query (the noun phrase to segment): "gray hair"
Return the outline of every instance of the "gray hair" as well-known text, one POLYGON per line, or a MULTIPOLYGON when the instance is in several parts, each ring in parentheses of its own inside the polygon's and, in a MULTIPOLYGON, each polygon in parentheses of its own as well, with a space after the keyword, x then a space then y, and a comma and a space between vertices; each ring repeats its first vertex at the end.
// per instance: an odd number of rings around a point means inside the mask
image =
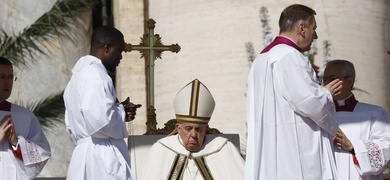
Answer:
POLYGON ((337 59, 335 60, 334 60, 327 62, 326 67, 333 65, 343 65, 343 76, 346 77, 352 76, 356 74, 355 71, 354 65, 350 61, 337 59))

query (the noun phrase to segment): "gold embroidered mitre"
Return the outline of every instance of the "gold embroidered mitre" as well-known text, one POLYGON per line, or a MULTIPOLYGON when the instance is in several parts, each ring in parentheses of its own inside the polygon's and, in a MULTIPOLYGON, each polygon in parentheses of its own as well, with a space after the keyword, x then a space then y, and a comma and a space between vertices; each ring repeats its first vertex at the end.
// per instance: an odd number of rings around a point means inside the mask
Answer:
POLYGON ((214 99, 212 95, 205 85, 201 83, 197 78, 188 84, 178 92, 174 100, 174 108, 177 122, 179 123, 183 122, 192 123, 208 124, 215 107, 215 103, 214 99))

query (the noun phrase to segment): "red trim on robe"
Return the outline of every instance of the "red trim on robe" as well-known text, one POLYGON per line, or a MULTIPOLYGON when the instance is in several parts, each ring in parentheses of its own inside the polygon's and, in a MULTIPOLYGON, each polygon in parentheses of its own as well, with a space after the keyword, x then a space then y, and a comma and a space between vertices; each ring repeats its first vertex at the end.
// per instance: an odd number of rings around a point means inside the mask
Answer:
POLYGON ((10 149, 16 158, 21 159, 19 160, 23 161, 23 158, 20 146, 19 144, 16 151, 12 148, 12 144, 10 143, 9 142, 10 148, 10 149))
POLYGON ((355 154, 352 155, 353 161, 353 163, 357 165, 359 165, 359 163, 357 159, 355 154))

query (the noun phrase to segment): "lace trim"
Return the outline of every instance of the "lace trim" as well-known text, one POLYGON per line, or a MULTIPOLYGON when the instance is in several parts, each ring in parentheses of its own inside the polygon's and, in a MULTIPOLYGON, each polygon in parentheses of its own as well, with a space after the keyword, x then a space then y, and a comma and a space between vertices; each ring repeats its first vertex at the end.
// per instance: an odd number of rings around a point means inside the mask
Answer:
POLYGON ((377 171, 378 170, 382 168, 382 163, 383 165, 382 158, 382 152, 379 148, 378 144, 368 141, 364 141, 364 143, 368 152, 368 156, 370 161, 371 168, 377 171))
POLYGON ((41 157, 36 147, 35 148, 35 144, 30 142, 31 141, 25 141, 25 144, 28 157, 27 157, 29 160, 29 162, 36 163, 41 162, 41 157))

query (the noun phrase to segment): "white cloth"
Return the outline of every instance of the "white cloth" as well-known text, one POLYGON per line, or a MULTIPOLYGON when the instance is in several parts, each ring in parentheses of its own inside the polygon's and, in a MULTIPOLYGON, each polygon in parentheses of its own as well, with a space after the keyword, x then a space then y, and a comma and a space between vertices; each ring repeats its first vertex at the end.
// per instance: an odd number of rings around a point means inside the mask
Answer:
POLYGON ((201 150, 192 153, 186 150, 179 140, 179 135, 173 135, 161 139, 153 145, 143 163, 141 173, 138 179, 143 180, 163 180, 168 179, 171 169, 173 166, 176 155, 182 155, 189 158, 187 164, 184 168, 183 180, 203 179, 203 178, 193 158, 204 156, 206 165, 208 168, 212 176, 216 180, 238 180, 243 179, 244 167, 244 161, 237 149, 232 143, 225 138, 212 135, 206 135, 203 148, 201 150))
POLYGON ((338 170, 338 176, 340 180, 381 180, 384 178, 382 173, 390 159, 390 118, 387 112, 381 107, 364 103, 357 103, 353 112, 340 111, 336 113, 339 118, 340 127, 344 133, 350 140, 353 145, 359 165, 355 165, 353 162, 352 155, 344 150, 340 149, 336 149, 336 159, 338 170))
POLYGON ((304 55, 292 47, 284 44, 278 44, 268 52, 259 55, 253 63, 248 77, 247 112, 247 121, 248 133, 245 172, 245 179, 250 180, 260 179, 265 180, 271 179, 275 180, 284 179, 294 180, 299 179, 335 179, 336 173, 332 136, 336 134, 338 129, 335 108, 330 92, 316 83, 317 79, 309 61, 304 55))
POLYGON ((0 111, 0 121, 6 114, 11 114, 13 121, 16 135, 18 136, 18 143, 22 153, 23 161, 15 157, 10 149, 9 142, 5 140, 0 144, 0 179, 14 180, 25 179, 34 179, 41 172, 48 160, 51 156, 51 152, 49 143, 44 134, 37 118, 32 112, 24 108, 17 105, 11 104, 11 112, 5 111, 0 111))
POLYGON ((101 61, 97 58, 93 56, 87 55, 79 59, 72 71, 73 74, 64 92, 64 100, 66 109, 65 116, 65 121, 70 139, 77 145, 73 152, 67 175, 67 179, 91 179, 95 180, 122 179, 134 179, 130 169, 130 157, 124 140, 128 135, 125 125, 125 113, 123 105, 116 103, 116 96, 114 87, 111 79, 101 61))

